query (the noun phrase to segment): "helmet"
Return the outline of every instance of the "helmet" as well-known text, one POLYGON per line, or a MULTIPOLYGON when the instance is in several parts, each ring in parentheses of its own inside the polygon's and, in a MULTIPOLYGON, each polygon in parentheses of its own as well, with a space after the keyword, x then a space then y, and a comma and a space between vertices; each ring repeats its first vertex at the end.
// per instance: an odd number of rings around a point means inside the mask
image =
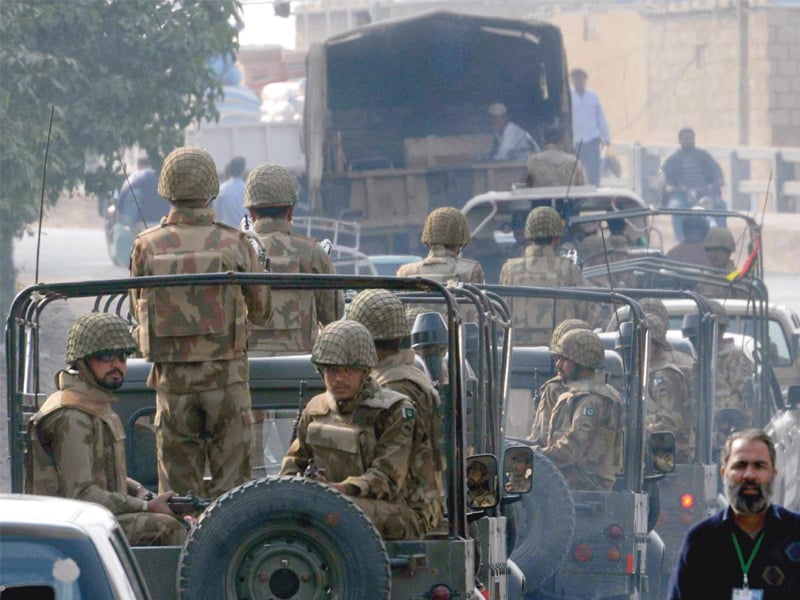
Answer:
POLYGON ((427 217, 420 241, 427 246, 438 245, 465 247, 470 241, 470 234, 468 225, 465 217, 461 211, 452 207, 442 207, 434 210, 427 217))
POLYGON ((665 305, 661 299, 649 297, 640 300, 640 305, 643 311, 647 314, 654 314, 656 315, 667 323, 670 322, 669 313, 665 305))
POLYGON ((403 303, 394 293, 383 289, 368 289, 357 294, 350 304, 347 318, 361 323, 367 328, 376 341, 406 338, 410 336, 410 332, 403 303))
POLYGON ((179 202, 185 200, 209 200, 215 198, 219 191, 219 183, 215 164, 213 158, 204 149, 196 147, 181 147, 172 151, 165 159, 158 182, 158 194, 172 202, 179 202))
POLYGON ((578 247, 578 256, 583 262, 596 256, 605 254, 606 250, 605 246, 601 237, 597 235, 589 235, 581 241, 578 247))
POLYGON ((564 222, 558 212, 554 209, 548 206, 541 206, 530 211, 526 220, 525 227, 525 239, 532 240, 540 238, 559 237, 563 235, 565 228, 564 222))
POLYGON ((374 367, 378 362, 373 339, 366 327, 357 321, 349 320, 339 320, 331 323, 322 330, 312 349, 311 360, 314 365, 319 367, 328 365, 335 366, 344 366, 368 370, 374 367))
POLYGON ((712 311, 716 317, 717 321, 718 327, 723 328, 727 328, 729 321, 728 315, 726 310, 722 303, 716 300, 708 300, 710 306, 712 311))
POLYGON ((418 315, 428 312, 426 309, 420 306, 407 306, 405 310, 406 320, 409 331, 413 329, 416 320, 418 315))
POLYGON ((666 335, 668 328, 668 321, 665 321, 661 316, 656 313, 646 313, 646 323, 651 335, 653 341, 662 345, 667 345, 666 335))
POLYGON ((247 176, 244 199, 244 206, 248 208, 253 207, 286 206, 293 206, 297 201, 297 192, 291 175, 283 168, 274 164, 264 164, 252 170, 247 176))
POLYGON ((556 326, 551 336, 550 347, 551 352, 555 349, 560 338, 570 331, 578 329, 587 330, 591 330, 592 328, 588 322, 580 319, 565 319, 556 326))
POLYGON ((705 250, 714 249, 723 249, 733 253, 736 248, 733 235, 728 229, 716 227, 709 230, 703 244, 705 250))
POLYGON ((602 342, 597 334, 591 330, 575 329, 564 334, 557 343, 551 352, 555 355, 564 357, 586 368, 595 369, 603 369, 605 362, 605 355, 602 342))
POLYGON ((100 312, 91 312, 81 317, 75 321, 68 332, 65 362, 71 364, 78 360, 92 356, 102 352, 111 351, 125 352, 131 354, 137 350, 137 345, 130 331, 126 320, 116 315, 100 312))

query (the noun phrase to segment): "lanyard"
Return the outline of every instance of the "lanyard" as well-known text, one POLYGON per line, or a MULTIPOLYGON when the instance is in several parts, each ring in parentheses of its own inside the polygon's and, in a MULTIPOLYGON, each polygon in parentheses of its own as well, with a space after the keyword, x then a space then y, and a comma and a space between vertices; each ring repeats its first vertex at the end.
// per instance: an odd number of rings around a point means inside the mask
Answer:
POLYGON ((735 534, 735 532, 731 532, 734 545, 737 555, 743 574, 743 588, 748 588, 748 573, 751 565, 763 540, 765 534, 765 530, 762 530, 757 539, 754 547, 746 563, 745 563, 739 543, 735 534))

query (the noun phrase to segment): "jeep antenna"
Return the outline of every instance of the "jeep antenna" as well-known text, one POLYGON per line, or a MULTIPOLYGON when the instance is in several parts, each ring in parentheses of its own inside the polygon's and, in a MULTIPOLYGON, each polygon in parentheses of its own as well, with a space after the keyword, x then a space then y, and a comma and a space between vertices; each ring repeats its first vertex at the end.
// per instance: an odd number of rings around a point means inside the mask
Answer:
POLYGON ((145 229, 147 229, 148 225, 147 223, 140 204, 135 194, 135 192, 128 175, 125 163, 121 160, 121 168, 132 197, 136 206, 145 229))
POLYGON ((46 174, 49 149, 55 106, 52 105, 48 128, 44 160, 40 198, 38 227, 36 252, 35 259, 35 284, 39 284, 39 265, 40 249, 42 230, 44 204, 46 181, 46 174))

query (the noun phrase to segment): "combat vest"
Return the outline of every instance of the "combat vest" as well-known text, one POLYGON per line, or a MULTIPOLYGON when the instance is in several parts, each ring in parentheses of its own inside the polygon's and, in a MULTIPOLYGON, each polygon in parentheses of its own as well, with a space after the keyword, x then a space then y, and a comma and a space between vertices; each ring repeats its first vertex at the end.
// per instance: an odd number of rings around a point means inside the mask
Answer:
POLYGON ((481 267, 477 261, 463 258, 457 253, 441 245, 433 245, 427 257, 420 262, 402 266, 398 271, 398 276, 419 276, 436 281, 444 285, 451 281, 457 283, 482 283, 482 281, 476 281, 472 274, 481 267))
POLYGON ((694 421, 689 384, 682 368, 673 362, 672 351, 660 344, 654 344, 649 366, 650 376, 648 386, 647 431, 673 431, 676 442, 676 460, 681 463, 688 463, 693 460, 695 443, 694 421))
MULTIPOLYGON (((167 362, 184 363, 235 359, 244 355, 247 339, 247 308, 240 285, 194 285, 190 286, 145 288, 136 302, 139 325, 136 331, 141 352, 150 362, 167 362)), ((215 273, 240 271, 236 253, 244 253, 240 246, 248 245, 242 232, 226 225, 202 218, 209 209, 193 209, 200 217, 199 221, 187 224, 173 219, 174 211, 158 225, 140 234, 139 240, 149 273, 153 275, 168 275, 184 273, 215 273)))
POLYGON ((125 437, 124 429, 119 418, 110 408, 110 394, 104 394, 100 389, 94 389, 79 379, 76 373, 61 371, 57 376, 59 390, 52 394, 37 413, 32 417, 27 426, 27 444, 25 460, 25 493, 62 497, 66 496, 52 453, 53 433, 46 430, 44 424, 49 416, 66 409, 74 409, 91 417, 94 431, 100 433, 92 436, 93 446, 89 449, 93 456, 95 482, 101 489, 127 495, 127 474, 124 443, 125 437), (113 465, 108 465, 106 454, 106 447, 103 443, 104 438, 112 442, 113 465), (107 470, 108 466, 113 466, 111 471, 107 470))

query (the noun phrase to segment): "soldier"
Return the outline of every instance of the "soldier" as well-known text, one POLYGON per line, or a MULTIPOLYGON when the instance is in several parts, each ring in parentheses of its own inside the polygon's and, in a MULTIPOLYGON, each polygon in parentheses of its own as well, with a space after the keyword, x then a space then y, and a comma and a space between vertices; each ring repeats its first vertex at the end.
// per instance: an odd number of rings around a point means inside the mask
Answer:
MULTIPOLYGON (((538 401, 530 435, 526 438, 538 445, 546 445, 549 429, 551 415, 560 395, 569 389, 561 373, 557 372, 555 376, 546 381, 538 390, 538 401)), ((570 331, 577 329, 592 330, 591 326, 588 322, 578 319, 568 319, 558 324, 551 337, 550 350, 552 355, 561 337, 570 331)))
POLYGON ((460 257, 460 253, 470 242, 470 233, 466 219, 461 211, 452 207, 440 207, 431 212, 426 220, 420 241, 430 249, 428 256, 422 261, 401 266, 397 272, 397 277, 410 277, 419 276, 443 283, 451 282, 484 283, 484 274, 479 262, 460 257))
POLYGON ((510 449, 506 456, 506 479, 505 489, 509 492, 525 492, 530 490, 532 486, 533 469, 529 454, 510 449))
POLYGON ((746 391, 746 383, 753 378, 755 368, 754 363, 732 339, 723 337, 729 324, 727 311, 721 303, 711 299, 710 304, 717 319, 718 333, 718 345, 716 371, 714 413, 719 439, 717 446, 721 447, 724 440, 734 430, 745 429, 750 426, 752 419, 750 404, 751 400, 746 391), (721 418, 720 413, 722 409, 735 409, 738 413, 739 419, 721 418))
POLYGON ((324 378, 326 392, 312 398, 301 415, 296 437, 283 459, 280 475, 304 475, 316 478, 349 497, 366 513, 383 537, 388 540, 421 538, 426 529, 427 516, 410 507, 408 500, 418 491, 410 489, 409 468, 417 460, 413 453, 416 412, 411 401, 400 393, 381 388, 369 372, 378 364, 374 342, 366 327, 355 321, 345 320, 331 323, 322 330, 312 350, 311 360, 324 378))
POLYGON ((690 463, 694 456, 694 424, 689 383, 680 366, 675 362, 671 348, 666 338, 668 323, 656 313, 646 312, 646 321, 652 343, 649 370, 647 418, 646 428, 650 432, 673 431, 676 442, 676 460, 680 463, 690 463))
POLYGON ((413 452, 414 462, 409 465, 408 484, 411 496, 407 498, 408 504, 424 517, 425 534, 437 527, 444 513, 442 474, 445 464, 440 449, 443 443, 442 434, 442 419, 439 394, 424 373, 415 366, 415 352, 409 348, 410 334, 402 301, 389 290, 374 289, 361 291, 351 302, 347 318, 361 323, 369 330, 375 342, 378 363, 371 374, 382 388, 398 392, 408 397, 414 405, 416 416, 413 452))
POLYGON ((468 462, 467 471, 468 505, 475 508, 481 508, 492 507, 497 504, 497 499, 495 494, 492 489, 487 466, 481 460, 473 459, 468 462))
MULTIPOLYGON (((524 257, 509 259, 501 268, 500 283, 504 285, 554 287, 573 286, 590 287, 589 282, 582 275, 580 269, 568 258, 555 255, 554 250, 564 232, 564 223, 557 211, 550 207, 544 206, 531 210, 525 224, 525 237, 532 242, 526 249, 524 257)), ((556 324, 566 319, 575 318, 586 320, 589 315, 589 304, 571 300, 511 297, 509 303, 513 317, 514 339, 516 344, 543 345, 548 343, 556 324)))
MULTIPOLYGON (((156 389, 157 412, 155 418, 160 489, 215 497, 250 479, 251 422, 248 360, 246 355, 247 321, 264 326, 271 317, 269 289, 265 286, 209 285, 138 289, 131 292, 131 311, 139 323, 137 330, 141 351, 153 364, 147 384, 156 389), (207 462, 212 479, 206 491, 203 478, 207 462)), ((160 224, 139 234, 131 254, 131 277, 184 273, 261 272, 263 268, 245 233, 215 221, 215 212, 207 206, 219 188, 215 164, 209 154, 200 148, 177 148, 166 157, 159 181, 159 193, 170 201, 173 209, 160 224)))
POLYGON ((551 352, 556 358, 556 366, 568 389, 559 396, 551 417, 546 446, 540 449, 562 472, 570 487, 577 490, 610 491, 622 466, 622 401, 617 391, 604 382, 603 370, 605 356, 601 340, 597 334, 589 330, 575 329, 564 334, 551 352))
MULTIPOLYGON (((289 173, 279 165, 265 164, 250 171, 246 181, 244 205, 248 210, 269 261, 271 272, 290 273, 335 274, 335 270, 327 253, 315 239, 297 234, 292 227, 293 208, 297 200, 296 189, 289 173)), ((341 318, 344 311, 343 292, 336 290, 287 290, 272 290, 273 319, 265 328, 253 327, 248 351, 251 356, 269 356, 310 352, 320 327, 341 318)))
MULTIPOLYGON (((703 243, 706 254, 708 264, 717 276, 725 276, 736 268, 731 256, 736 249, 735 241, 732 233, 728 229, 716 227, 709 230, 703 243)), ((747 292, 736 289, 729 285, 721 283, 701 282, 695 286, 695 291, 709 298, 747 298, 747 292)))
MULTIPOLYGON (((693 388, 694 372, 696 361, 693 355, 675 348, 666 340, 666 330, 664 336, 664 343, 662 343, 661 338, 653 341, 660 346, 659 352, 665 357, 667 361, 672 363, 679 367, 685 378, 688 387, 691 404, 693 401, 693 388)), ((669 330, 670 316, 665 304, 661 299, 648 297, 640 300, 640 306, 645 313, 652 313, 657 315, 663 322, 667 324, 667 331, 669 330)))
POLYGON ((527 168, 528 174, 527 183, 529 187, 544 187, 577 186, 585 185, 586 181, 583 168, 579 160, 575 155, 564 151, 559 147, 563 136, 563 130, 557 125, 550 125, 544 129, 544 149, 540 152, 529 155, 527 168))
POLYGON ((94 312, 78 318, 69 330, 65 360, 70 369, 58 371, 56 378, 58 391, 52 394, 28 424, 28 452, 26 458, 26 492, 77 499, 102 505, 114 514, 131 545, 182 545, 186 533, 182 523, 176 518, 166 501, 176 493, 167 491, 150 500, 146 499, 149 493, 140 483, 127 477, 123 425, 110 406, 117 399, 112 392, 121 386, 125 378, 127 357, 136 351, 136 344, 124 319, 111 314, 94 312))

